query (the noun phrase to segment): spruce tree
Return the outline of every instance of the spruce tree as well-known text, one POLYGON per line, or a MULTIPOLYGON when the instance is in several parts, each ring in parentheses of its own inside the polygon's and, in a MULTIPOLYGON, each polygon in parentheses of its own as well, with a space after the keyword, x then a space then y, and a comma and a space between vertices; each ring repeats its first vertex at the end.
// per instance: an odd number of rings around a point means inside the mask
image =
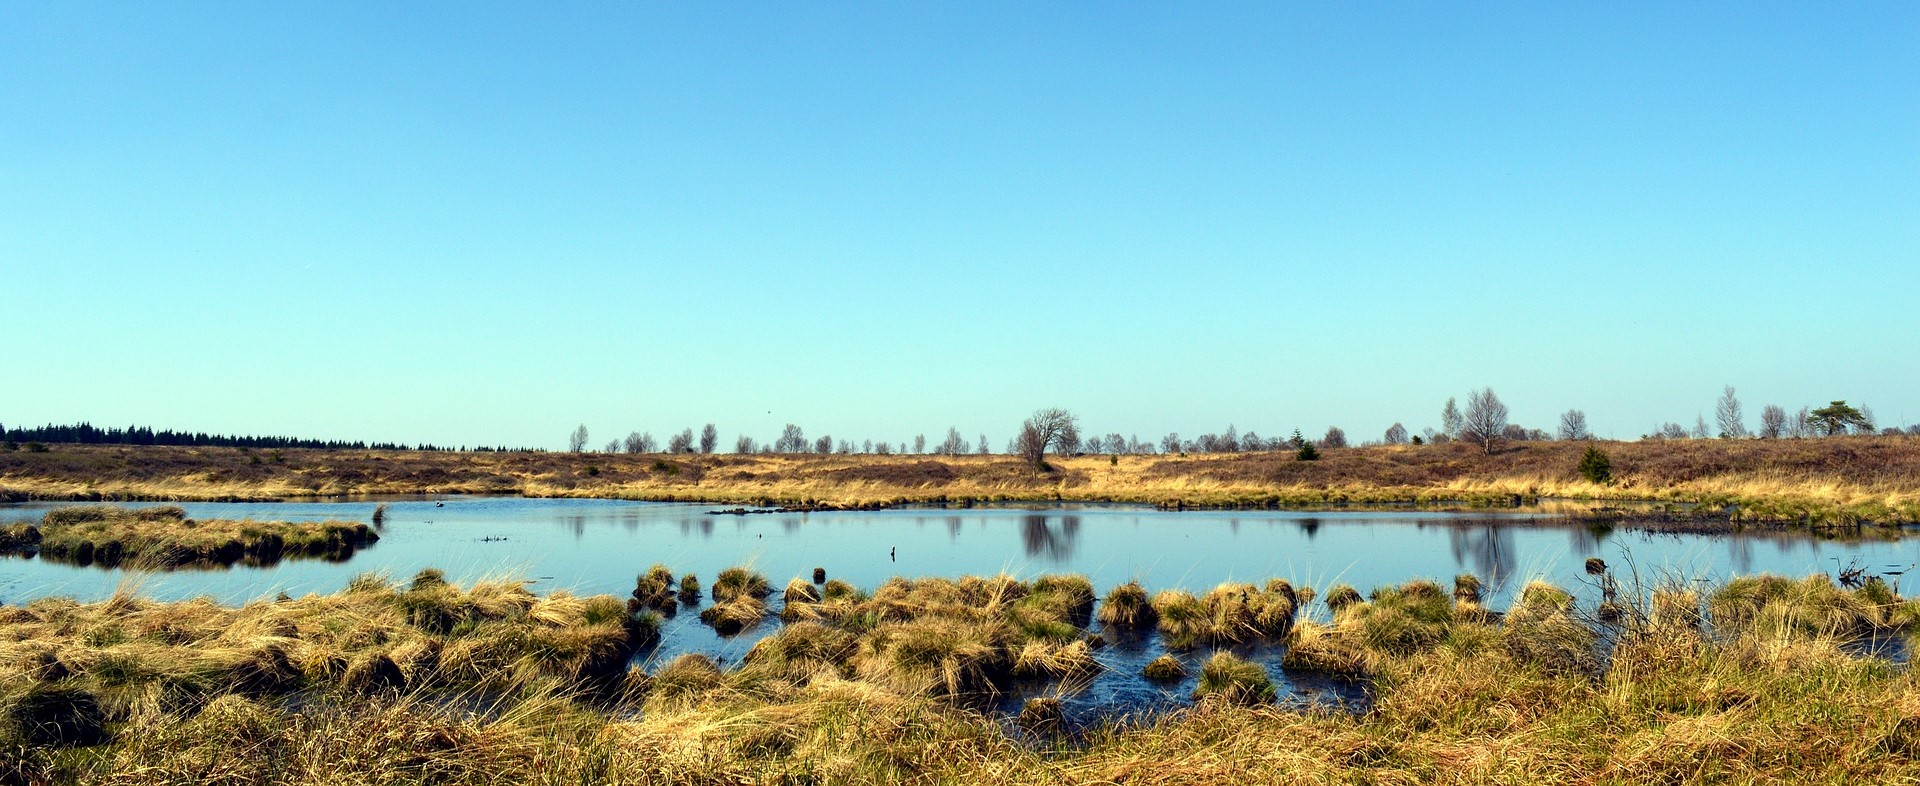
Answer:
POLYGON ((1607 484, 1611 479, 1611 467, 1609 457, 1595 446, 1588 446, 1578 465, 1578 470, 1588 481, 1598 484, 1607 484))

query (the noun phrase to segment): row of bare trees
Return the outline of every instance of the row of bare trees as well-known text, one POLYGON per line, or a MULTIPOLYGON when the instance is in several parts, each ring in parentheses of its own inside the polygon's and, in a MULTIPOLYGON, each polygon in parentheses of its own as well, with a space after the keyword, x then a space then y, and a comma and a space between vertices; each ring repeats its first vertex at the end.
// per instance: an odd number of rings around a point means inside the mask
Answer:
POLYGON ((1643 438, 1657 439, 1702 439, 1714 437, 1732 439, 1755 437, 1763 439, 1826 437, 1849 435, 1920 435, 1920 424, 1903 430, 1894 427, 1878 428, 1871 408, 1864 405, 1855 407, 1842 400, 1835 400, 1823 407, 1804 406, 1791 415, 1780 405, 1768 404, 1761 410, 1758 431, 1749 431, 1744 420, 1744 408, 1734 387, 1729 384, 1715 403, 1715 429, 1710 427, 1704 415, 1699 415, 1691 429, 1675 422, 1663 423, 1643 438))
MULTIPOLYGON (((1044 466, 1046 455, 1220 453, 1276 451, 1295 451, 1307 444, 1295 430, 1293 438, 1265 438, 1251 431, 1241 434, 1232 424, 1221 434, 1208 433, 1189 440, 1171 432, 1156 443, 1114 433, 1082 437, 1077 417, 1063 408, 1040 409, 1024 422, 1005 451, 1044 466)), ((1510 423, 1510 409, 1489 386, 1469 392, 1463 408, 1455 397, 1447 399, 1441 413, 1441 427, 1415 435, 1397 421, 1386 430, 1380 443, 1395 445, 1465 441, 1491 455, 1502 443, 1558 439, 1571 441, 1594 439, 1585 411, 1571 408, 1560 415, 1555 433, 1510 423)), ((1750 432, 1744 422, 1744 408, 1732 386, 1727 386, 1715 405, 1717 435, 1724 438, 1788 438, 1882 433, 1920 435, 1920 426, 1876 431, 1872 409, 1835 401, 1822 408, 1803 407, 1792 416, 1775 404, 1762 409, 1758 431, 1750 432)), ((926 435, 917 435, 911 443, 864 440, 857 444, 825 435, 809 440, 800 425, 788 423, 776 440, 763 444, 744 434, 736 438, 734 453, 825 454, 928 454, 926 435)), ((696 436, 691 427, 667 438, 665 453, 714 453, 718 448, 718 428, 709 422, 696 436)), ((991 453, 986 434, 971 442, 952 426, 943 440, 933 447, 932 454, 951 456, 991 453)), ((1714 435, 1703 414, 1691 430, 1674 422, 1664 424, 1642 438, 1659 439, 1705 438, 1714 435)), ((649 432, 632 432, 623 440, 607 442, 605 452, 654 453, 662 448, 649 432)), ((1319 448, 1345 448, 1349 443, 1345 432, 1336 425, 1311 444, 1319 448)), ((569 436, 569 451, 584 452, 589 438, 584 423, 569 436)))
MULTIPOLYGON (((926 435, 917 435, 911 443, 865 440, 858 444, 826 435, 809 440, 800 426, 790 423, 785 425, 780 436, 771 442, 761 443, 748 435, 739 435, 734 444, 734 454, 849 454, 860 453, 881 455, 928 452, 926 435)), ((708 423, 697 434, 690 428, 669 436, 663 445, 651 432, 633 431, 624 438, 609 441, 601 450, 608 453, 652 454, 660 452, 713 454, 719 450, 719 433, 715 424, 708 423)), ((986 435, 980 434, 977 443, 970 443, 956 428, 950 427, 945 441, 935 447, 934 452, 943 455, 986 454, 990 452, 986 435)), ((583 423, 569 434, 568 447, 569 452, 586 452, 589 436, 588 428, 583 423)))

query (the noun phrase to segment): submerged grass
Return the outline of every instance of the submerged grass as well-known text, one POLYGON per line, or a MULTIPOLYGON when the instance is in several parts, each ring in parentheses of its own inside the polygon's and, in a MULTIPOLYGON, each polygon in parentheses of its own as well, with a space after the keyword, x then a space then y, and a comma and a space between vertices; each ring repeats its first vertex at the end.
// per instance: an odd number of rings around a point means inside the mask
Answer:
MULTIPOLYGON (((425 572, 406 585, 368 577, 340 594, 226 607, 202 601, 159 604, 124 595, 94 604, 53 599, 0 610, 0 778, 19 782, 143 784, 534 783, 1514 783, 1909 782, 1920 777, 1920 682, 1910 670, 1846 652, 1850 639, 1912 632, 1911 604, 1883 585, 1848 589, 1823 580, 1757 577, 1689 593, 1682 585, 1623 597, 1618 623, 1600 623, 1560 588, 1531 584, 1502 619, 1426 580, 1373 589, 1322 620, 1296 618, 1284 633, 1262 633, 1287 647, 1287 669, 1314 668, 1369 677, 1374 701, 1365 713, 1275 704, 1272 673, 1223 649, 1204 659, 1193 708, 1129 722, 1072 728, 1056 696, 1030 698, 1010 726, 971 700, 1016 673, 1065 678, 1093 658, 1085 633, 1064 641, 1036 623, 1045 613, 1070 626, 1084 591, 1076 579, 894 579, 870 595, 831 583, 800 607, 824 611, 785 625, 755 645, 736 669, 690 654, 641 672, 627 663, 654 618, 629 613, 619 597, 536 596, 514 583, 457 587, 425 572)), ((1292 587, 1233 585, 1152 605, 1192 609, 1197 628, 1237 630, 1292 587)), ((1178 680, 1180 661, 1163 657, 1153 670, 1178 680)), ((760 598, 740 591, 721 603, 760 598)))

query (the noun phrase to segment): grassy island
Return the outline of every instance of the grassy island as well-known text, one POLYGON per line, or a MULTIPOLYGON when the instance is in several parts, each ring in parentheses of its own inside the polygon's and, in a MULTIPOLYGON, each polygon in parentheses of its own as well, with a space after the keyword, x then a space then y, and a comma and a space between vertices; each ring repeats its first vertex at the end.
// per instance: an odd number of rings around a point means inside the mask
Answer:
POLYGON ((378 540, 378 534, 365 523, 341 521, 301 522, 234 520, 196 520, 187 518, 184 510, 175 505, 130 509, 100 506, 62 508, 47 512, 39 524, 15 524, 0 532, 0 552, 36 550, 41 558, 84 565, 162 569, 196 566, 228 566, 236 563, 271 564, 286 558, 347 559, 358 549, 378 540))

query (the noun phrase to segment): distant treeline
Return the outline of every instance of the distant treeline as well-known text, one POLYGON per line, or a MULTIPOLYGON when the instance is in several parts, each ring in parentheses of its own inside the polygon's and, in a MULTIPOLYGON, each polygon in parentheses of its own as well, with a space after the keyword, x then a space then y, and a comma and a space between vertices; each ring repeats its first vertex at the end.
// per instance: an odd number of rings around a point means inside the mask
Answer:
POLYGON ((398 443, 307 439, 281 436, 243 436, 160 430, 142 426, 103 429, 84 422, 76 425, 47 425, 30 428, 7 428, 0 423, 0 441, 10 446, 55 443, 121 445, 202 446, 252 448, 284 448, 434 451, 537 452, 531 448, 440 446, 424 443, 417 445, 398 443))

